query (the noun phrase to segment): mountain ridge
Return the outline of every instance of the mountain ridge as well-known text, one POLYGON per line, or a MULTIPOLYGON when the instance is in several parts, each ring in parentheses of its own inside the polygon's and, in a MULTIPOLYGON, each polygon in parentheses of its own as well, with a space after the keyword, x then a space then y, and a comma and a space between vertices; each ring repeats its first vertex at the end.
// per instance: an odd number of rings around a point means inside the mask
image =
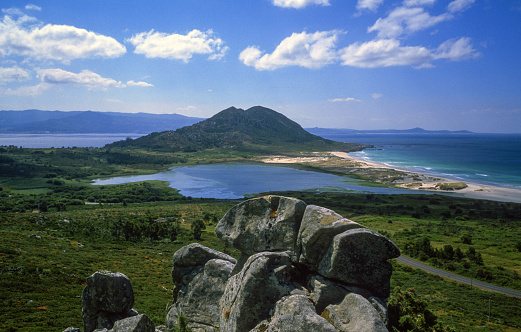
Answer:
POLYGON ((22 111, 0 111, 0 133, 39 134, 74 134, 97 133, 138 133, 147 134, 156 131, 161 131, 181 128, 204 120, 203 118, 189 117, 178 114, 127 113, 108 112, 78 111, 65 112, 63 111, 47 111, 31 109, 22 111))
POLYGON ((465 130, 459 130, 455 131, 445 130, 428 130, 418 127, 413 128, 409 129, 394 129, 372 130, 361 130, 342 128, 326 128, 315 127, 311 128, 304 128, 308 131, 317 135, 324 134, 348 134, 352 133, 357 134, 357 133, 364 134, 471 134, 475 132, 465 130))

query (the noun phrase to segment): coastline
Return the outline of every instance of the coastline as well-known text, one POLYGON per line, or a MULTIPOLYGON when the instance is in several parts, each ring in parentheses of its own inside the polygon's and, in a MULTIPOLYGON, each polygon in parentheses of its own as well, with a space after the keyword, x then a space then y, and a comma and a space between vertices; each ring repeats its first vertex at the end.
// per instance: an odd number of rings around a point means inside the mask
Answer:
POLYGON ((359 177, 366 180, 387 185, 394 187, 405 188, 413 190, 442 193, 448 193, 468 198, 521 203, 521 190, 465 181, 460 181, 387 166, 386 165, 365 161, 352 156, 345 152, 334 151, 321 154, 317 152, 296 157, 292 156, 267 156, 260 159, 261 162, 275 164, 299 164, 318 168, 326 171, 359 177), (453 190, 444 190, 443 187, 454 188, 453 190))

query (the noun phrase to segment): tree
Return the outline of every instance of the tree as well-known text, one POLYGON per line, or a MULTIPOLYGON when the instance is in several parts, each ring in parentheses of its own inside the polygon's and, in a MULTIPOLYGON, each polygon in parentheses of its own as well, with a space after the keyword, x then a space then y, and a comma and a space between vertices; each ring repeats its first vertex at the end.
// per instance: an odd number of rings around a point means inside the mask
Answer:
POLYGON ((191 223, 192 236, 193 234, 194 239, 199 240, 201 239, 202 232, 206 227, 203 221, 199 219, 198 219, 191 223))
POLYGON ((418 296, 415 289, 411 288, 407 290, 397 287, 393 291, 388 303, 389 326, 391 331, 410 331, 414 332, 435 331, 454 331, 454 329, 443 325, 441 322, 438 322, 438 316, 433 312, 427 308, 427 302, 418 296))

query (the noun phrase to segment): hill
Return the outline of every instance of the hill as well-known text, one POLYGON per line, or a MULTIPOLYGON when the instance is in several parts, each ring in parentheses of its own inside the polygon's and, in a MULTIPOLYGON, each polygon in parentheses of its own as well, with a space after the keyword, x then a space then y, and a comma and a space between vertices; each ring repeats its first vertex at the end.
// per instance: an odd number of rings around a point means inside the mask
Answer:
POLYGON ((373 130, 363 130, 347 129, 325 128, 321 128, 316 127, 312 128, 306 128, 306 130, 314 134, 319 135, 347 134, 470 134, 474 132, 463 130, 453 131, 445 130, 428 130, 418 127, 410 129, 401 130, 395 129, 373 130))
POLYGON ((369 147, 361 144, 335 142, 312 134, 303 129, 300 125, 275 111, 261 106, 256 106, 245 110, 231 107, 222 111, 210 118, 190 126, 170 131, 158 132, 132 140, 120 141, 107 145, 107 147, 132 147, 166 151, 194 151, 208 149, 229 149, 255 151, 265 150, 270 152, 309 149, 318 151, 330 150, 353 151, 369 147))
POLYGON ((24 111, 0 111, 0 133, 13 133, 36 134, 46 133, 51 134, 74 134, 97 133, 140 133, 147 134, 152 132, 176 129, 196 123, 204 119, 201 118, 189 117, 177 114, 124 113, 108 112, 78 111, 69 112, 57 111, 26 110, 24 111))

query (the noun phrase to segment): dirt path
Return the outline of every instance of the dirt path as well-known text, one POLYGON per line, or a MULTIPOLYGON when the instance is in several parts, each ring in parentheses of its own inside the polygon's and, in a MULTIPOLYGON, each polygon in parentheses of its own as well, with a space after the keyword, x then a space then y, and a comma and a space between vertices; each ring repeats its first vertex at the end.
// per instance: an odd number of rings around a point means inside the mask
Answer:
POLYGON ((396 258, 397 261, 412 267, 417 268, 429 273, 437 275, 455 281, 473 286, 487 291, 491 291, 500 293, 505 295, 514 297, 521 298, 521 292, 519 291, 506 288, 490 284, 458 275, 439 269, 433 267, 404 256, 399 256, 401 257, 396 258))

